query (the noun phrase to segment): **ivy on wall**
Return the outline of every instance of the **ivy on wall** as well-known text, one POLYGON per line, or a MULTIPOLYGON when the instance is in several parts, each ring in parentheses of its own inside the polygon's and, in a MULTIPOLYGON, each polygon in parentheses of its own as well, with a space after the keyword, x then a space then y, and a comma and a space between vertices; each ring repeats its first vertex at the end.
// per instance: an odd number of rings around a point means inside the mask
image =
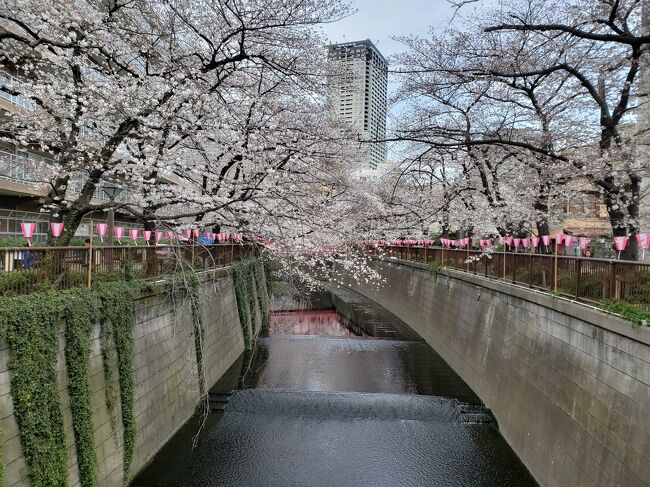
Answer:
MULTIPOLYGON (((237 306, 241 325, 243 330, 246 350, 251 350, 253 345, 254 331, 254 325, 253 323, 255 306, 259 306, 260 311, 262 315, 262 321, 263 325, 267 325, 270 309, 268 295, 263 286, 266 269, 265 260, 256 259, 250 260, 240 261, 233 266, 233 279, 237 301, 237 306), (257 302, 254 302, 254 295, 257 294, 257 302)), ((268 273, 267 275, 267 287, 268 285, 268 273)))
POLYGON ((233 279, 237 303, 238 312, 243 332, 245 348, 247 350, 251 350, 253 345, 253 319, 251 283, 251 274, 250 269, 251 265, 251 261, 240 261, 234 265, 233 272, 233 279))
MULTIPOLYGON (((63 416, 57 381, 57 358, 60 330, 65 334, 65 358, 73 426, 81 485, 96 486, 98 471, 90 397, 89 360, 93 325, 99 322, 102 354, 106 381, 106 403, 112 418, 119 393, 124 440, 123 452, 124 482, 128 483, 131 465, 135 451, 136 433, 134 406, 133 351, 134 302, 146 285, 139 281, 126 282, 97 282, 91 290, 85 288, 0 298, 0 337, 5 339, 9 348, 11 375, 11 392, 14 404, 14 412, 19 428, 22 448, 29 470, 30 481, 34 487, 65 486, 67 482, 67 456, 63 416), (111 357, 117 358, 118 381, 113 380, 111 357), (119 382, 119 391, 115 389, 115 382, 119 382)), ((263 287, 264 267, 260 260, 236 263, 233 273, 238 311, 244 333, 246 348, 251 350, 253 342, 253 307, 259 305, 265 321, 269 310, 268 296, 263 287), (258 303, 253 303, 254 289, 258 296, 258 303)), ((193 275, 185 289, 190 299, 201 391, 205 392, 205 383, 202 347, 204 333, 199 296, 199 281, 193 275)))
POLYGON ((103 327, 110 326, 112 331, 117 357, 118 373, 120 388, 121 413, 123 429, 123 461, 124 483, 127 484, 130 476, 130 468, 135 450, 136 429, 134 409, 133 351, 134 301, 143 286, 136 281, 128 283, 119 282, 109 283, 103 283, 98 286, 98 292, 102 303, 104 320, 109 321, 103 327))
POLYGON ((11 387, 15 416, 19 429, 23 453, 28 466, 31 482, 34 487, 63 486, 67 484, 67 458, 65 445, 64 424, 56 378, 56 372, 60 301, 59 293, 45 294, 36 293, 31 295, 0 299, 0 324, 2 334, 10 349, 11 387))
POLYGON ((266 284, 268 296, 270 299, 273 292, 273 263, 268 255, 264 255, 261 260, 264 269, 264 273, 266 280, 266 284))
POLYGON ((65 321, 65 354, 69 393, 80 480, 82 486, 92 486, 96 485, 97 467, 97 461, 94 444, 94 430, 92 422, 92 412, 90 398, 91 392, 89 378, 90 339, 93 325, 97 320, 99 314, 96 300, 87 289, 72 289, 64 295, 62 317, 65 321))
MULTIPOLYGON (((60 331, 64 324, 65 356, 70 404, 80 480, 82 486, 94 486, 97 480, 97 460, 94 445, 94 433, 90 395, 89 363, 92 326, 103 316, 102 330, 110 329, 115 337, 115 348, 117 356, 124 431, 124 468, 126 481, 135 446, 135 425, 133 408, 132 335, 134 299, 143 287, 142 283, 111 282, 98 284, 91 290, 85 288, 0 298, 0 334, 9 347, 11 378, 11 392, 14 405, 14 414, 18 424, 23 454, 29 469, 29 476, 34 487, 65 486, 67 482, 67 456, 63 416, 57 381, 57 352, 60 331)), ((107 375, 107 386, 112 382, 107 375)), ((103 348, 102 355, 108 356, 103 348)))
POLYGON ((264 265, 261 260, 256 260, 253 265, 254 281, 256 288, 259 308, 262 316, 262 326, 267 326, 270 314, 270 305, 268 292, 269 288, 265 286, 264 265))

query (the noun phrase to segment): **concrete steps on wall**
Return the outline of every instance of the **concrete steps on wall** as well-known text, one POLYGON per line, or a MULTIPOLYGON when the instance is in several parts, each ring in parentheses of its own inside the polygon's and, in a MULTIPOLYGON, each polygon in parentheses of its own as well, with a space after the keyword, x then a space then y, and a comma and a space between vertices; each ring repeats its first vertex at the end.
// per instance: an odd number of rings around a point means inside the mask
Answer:
POLYGON ((494 424, 494 421, 488 409, 481 405, 465 404, 460 403, 458 407, 460 414, 462 424, 494 424))
POLYGON ((232 395, 231 391, 228 393, 209 393, 209 406, 211 412, 218 411, 223 412, 226 406, 232 395))

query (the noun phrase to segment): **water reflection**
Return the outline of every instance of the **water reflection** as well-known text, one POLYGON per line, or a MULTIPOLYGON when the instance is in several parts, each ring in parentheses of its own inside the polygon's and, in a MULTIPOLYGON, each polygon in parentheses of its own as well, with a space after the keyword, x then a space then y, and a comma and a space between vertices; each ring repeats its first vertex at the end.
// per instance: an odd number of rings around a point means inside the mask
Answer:
POLYGON ((312 310, 310 311, 298 311, 276 312, 271 315, 268 332, 271 335, 303 335, 326 336, 356 336, 356 334, 343 323, 341 318, 335 310, 312 310))
MULTIPOLYGON (((212 413, 199 437, 197 449, 191 450, 191 438, 196 432, 196 421, 185 426, 156 456, 152 462, 134 481, 132 486, 253 486, 366 487, 535 486, 534 480, 498 432, 482 402, 448 364, 404 323, 372 302, 358 300, 351 302, 355 324, 349 323, 333 310, 283 312, 272 314, 267 337, 258 339, 254 351, 240 358, 211 391, 211 397, 229 396, 223 412, 212 413)), ((348 293, 346 299, 358 299, 348 293)))

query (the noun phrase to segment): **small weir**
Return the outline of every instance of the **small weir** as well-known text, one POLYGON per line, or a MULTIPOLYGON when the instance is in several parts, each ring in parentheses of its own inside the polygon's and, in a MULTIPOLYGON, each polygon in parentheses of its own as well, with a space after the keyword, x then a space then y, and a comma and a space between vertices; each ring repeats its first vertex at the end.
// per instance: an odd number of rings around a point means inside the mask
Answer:
POLYGON ((210 411, 193 448, 193 441, 202 419, 197 417, 188 422, 133 482, 132 486, 338 486, 441 486, 529 486, 537 485, 499 433, 491 414, 458 375, 403 322, 376 304, 351 291, 334 290, 330 298, 316 301, 331 308, 276 312, 272 316, 265 336, 258 338, 254 352, 240 358, 210 392, 210 411))

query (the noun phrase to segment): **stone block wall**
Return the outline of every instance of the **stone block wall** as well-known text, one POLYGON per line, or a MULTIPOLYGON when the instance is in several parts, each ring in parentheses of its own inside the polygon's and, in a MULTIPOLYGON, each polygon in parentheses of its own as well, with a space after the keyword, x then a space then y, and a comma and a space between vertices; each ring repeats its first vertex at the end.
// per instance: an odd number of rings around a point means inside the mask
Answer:
MULTIPOLYGON (((165 286, 161 284, 154 292, 141 296, 135 304, 133 337, 134 343, 133 367, 134 389, 134 410, 137 428, 135 452, 131 468, 132 476, 145 466, 155 454, 194 413, 200 398, 195 345, 190 304, 187 300, 174 310, 165 286)), ((239 321, 233 282, 227 268, 203 275, 200 288, 202 317, 204 326, 204 343, 206 386, 211 387, 236 360, 244 350, 243 332, 239 321)), ((123 460, 123 434, 120 411, 117 359, 114 352, 108 357, 117 398, 114 414, 109 413, 106 403, 107 380, 104 370, 99 324, 92 331, 89 371, 96 451, 99 469, 97 479, 100 486, 117 486, 122 484, 123 460)), ((10 389, 9 351, 5 342, 0 344, 0 428, 4 429, 3 460, 5 465, 4 482, 5 487, 30 485, 27 466, 22 454, 18 427, 13 414, 13 406, 10 389)), ((62 326, 59 336, 57 369, 69 462, 69 486, 79 486, 79 478, 67 387, 64 352, 65 342, 62 326)), ((258 317, 260 312, 255 302, 258 317)))
POLYGON ((406 322, 426 340, 470 386, 493 412, 503 436, 542 486, 590 487, 599 486, 650 486, 650 331, 589 307, 521 288, 454 271, 435 276, 421 263, 374 261, 373 265, 387 281, 383 288, 349 282, 350 287, 380 304, 406 322))

